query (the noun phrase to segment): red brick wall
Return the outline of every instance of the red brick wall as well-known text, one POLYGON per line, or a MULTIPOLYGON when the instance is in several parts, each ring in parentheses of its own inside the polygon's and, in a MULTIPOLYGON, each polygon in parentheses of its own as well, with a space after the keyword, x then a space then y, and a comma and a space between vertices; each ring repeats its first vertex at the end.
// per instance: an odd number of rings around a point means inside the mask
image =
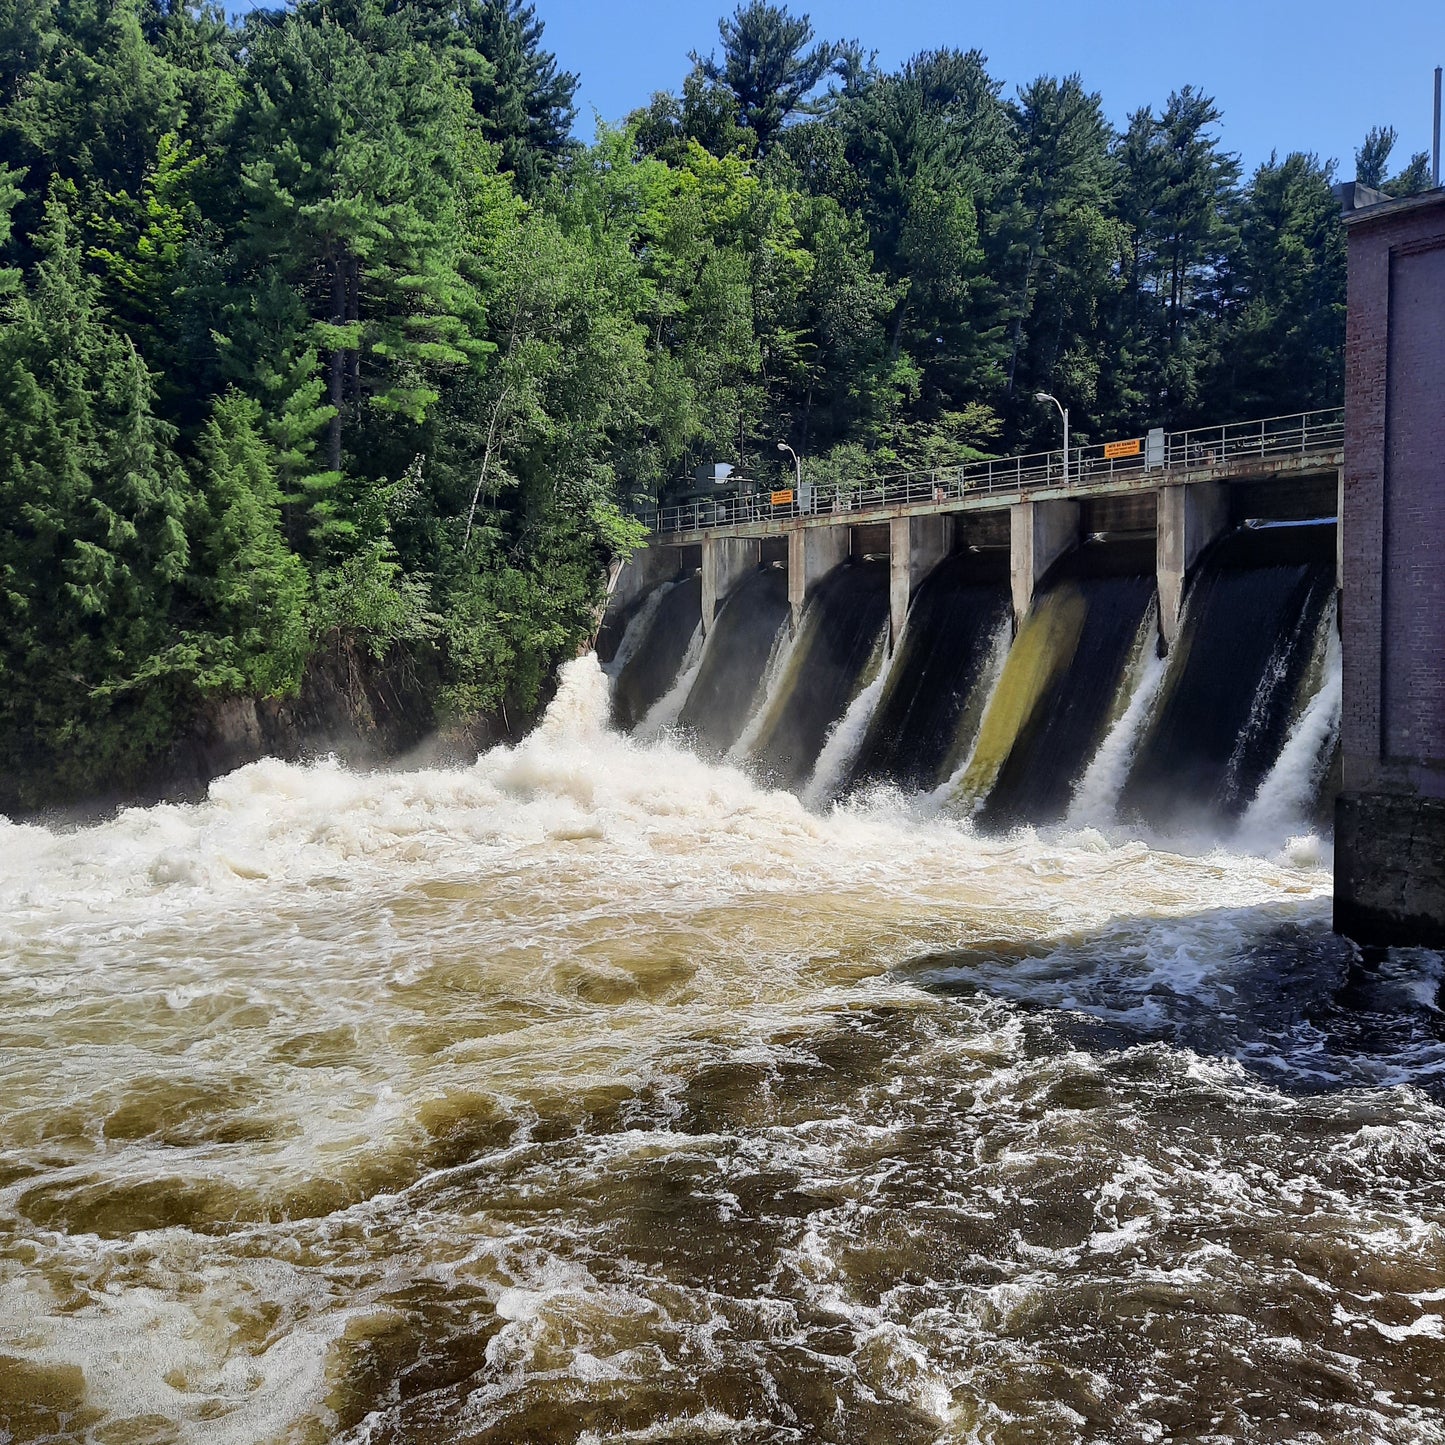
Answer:
POLYGON ((1363 211, 1349 226, 1349 305, 1346 354, 1346 436, 1343 519, 1345 685, 1342 730, 1346 790, 1387 788, 1445 796, 1445 193, 1435 193, 1412 206, 1375 216, 1363 211))

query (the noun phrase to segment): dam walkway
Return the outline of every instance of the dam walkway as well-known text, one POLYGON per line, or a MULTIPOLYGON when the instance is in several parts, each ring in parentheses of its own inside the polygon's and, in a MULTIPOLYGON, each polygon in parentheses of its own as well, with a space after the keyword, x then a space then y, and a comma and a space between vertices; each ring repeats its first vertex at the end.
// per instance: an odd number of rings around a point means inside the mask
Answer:
POLYGON ((1069 449, 1066 468, 1062 450, 983 460, 879 476, 858 485, 796 488, 753 496, 695 500, 642 513, 639 518, 656 540, 673 546, 699 542, 703 534, 720 530, 742 537, 777 536, 799 521, 820 526, 891 521, 894 517, 990 509, 1018 500, 1080 499, 1154 490, 1163 485, 1298 477, 1339 470, 1343 461, 1344 412, 1336 409, 1171 432, 1156 430, 1145 436, 1069 449))
POLYGON ((886 556, 890 563, 890 620, 893 639, 900 637, 911 600, 923 578, 950 554, 963 550, 1008 549, 1014 616, 1022 619, 1043 576, 1065 554, 1095 538, 1154 537, 1162 638, 1167 647, 1177 634, 1188 574, 1204 548, 1227 529, 1245 522, 1282 522, 1338 518, 1344 449, 1344 411, 1336 409, 1137 437, 1070 450, 1066 464, 1062 451, 971 462, 880 477, 852 487, 803 487, 752 496, 701 499, 641 515, 650 537, 614 578, 607 613, 619 622, 638 598, 664 581, 700 572, 704 631, 732 590, 759 565, 786 567, 792 615, 800 619, 807 597, 826 574, 850 559, 886 556))

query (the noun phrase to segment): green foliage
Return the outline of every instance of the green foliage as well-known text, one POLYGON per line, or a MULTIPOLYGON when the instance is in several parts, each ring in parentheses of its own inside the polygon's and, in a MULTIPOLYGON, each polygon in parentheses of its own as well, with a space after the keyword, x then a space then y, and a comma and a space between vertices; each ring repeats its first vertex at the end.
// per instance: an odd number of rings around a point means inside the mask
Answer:
POLYGON ((739 4, 732 17, 718 22, 723 48, 723 60, 690 55, 700 79, 729 97, 737 125, 753 137, 758 154, 766 153, 789 117, 803 105, 806 97, 815 90, 838 56, 836 46, 825 43, 810 46, 814 33, 807 16, 792 16, 784 7, 761 0, 739 4))
MULTIPOLYGON (((1187 87, 1115 130, 1079 76, 1041 77, 1007 99, 978 51, 929 50, 886 72, 855 42, 818 41, 806 16, 750 0, 720 22, 721 48, 587 148, 572 139, 576 77, 558 70, 531 0, 307 0, 230 21, 221 7, 156 0, 0 0, 0 791, 77 792, 140 778, 216 694, 290 695, 322 653, 418 664, 447 713, 534 707, 556 665, 591 636, 608 565, 643 541, 634 514, 708 462, 729 460, 756 485, 792 476, 776 442, 786 439, 815 483, 860 484, 881 473, 1056 445, 1056 417, 1030 400, 1042 388, 1063 399, 1081 435, 1327 405, 1339 397, 1345 253, 1327 167, 1305 154, 1272 159, 1243 184, 1209 97, 1187 87)), ((1374 130, 1357 158, 1360 179, 1401 195, 1425 184, 1419 156, 1391 176, 1392 130, 1374 130)))
POLYGON ((262 430, 260 404, 234 391, 219 397, 198 442, 199 484, 193 501, 192 530, 197 539, 191 584, 207 622, 206 641, 213 659, 209 671, 196 680, 202 688, 224 687, 273 697, 297 690, 310 646, 307 618, 309 582, 303 562, 286 546, 280 525, 282 501, 272 453, 262 430))

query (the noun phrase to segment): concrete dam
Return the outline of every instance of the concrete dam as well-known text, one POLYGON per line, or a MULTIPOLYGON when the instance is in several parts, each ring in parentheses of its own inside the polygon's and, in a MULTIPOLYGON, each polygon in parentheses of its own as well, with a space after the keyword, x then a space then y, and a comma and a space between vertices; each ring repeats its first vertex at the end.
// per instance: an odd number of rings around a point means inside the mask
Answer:
POLYGON ((1326 829, 1337 785, 1341 683, 1337 593, 1341 420, 1338 413, 1261 422, 1168 438, 1121 466, 1082 452, 1065 475, 1059 454, 897 479, 868 490, 788 500, 777 514, 734 504, 657 515, 651 541, 620 573, 597 644, 612 676, 615 723, 646 738, 667 732, 817 806, 886 789, 997 831, 1023 824, 1142 825, 1157 833, 1227 835, 1278 848, 1290 833, 1326 829))

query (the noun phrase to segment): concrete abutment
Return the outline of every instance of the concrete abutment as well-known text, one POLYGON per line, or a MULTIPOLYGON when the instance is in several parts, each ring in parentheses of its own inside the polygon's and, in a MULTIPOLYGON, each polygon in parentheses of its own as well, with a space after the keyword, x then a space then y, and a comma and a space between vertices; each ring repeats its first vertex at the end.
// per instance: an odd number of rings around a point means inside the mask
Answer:
POLYGON ((954 522, 952 517, 940 514, 902 517, 891 519, 889 540, 890 574, 890 646, 896 648, 901 637, 912 597, 920 583, 952 551, 954 540, 954 522))
POLYGON ((852 528, 847 524, 836 526, 794 526, 788 530, 788 590, 793 626, 797 627, 801 620, 807 597, 818 581, 849 557, 852 543, 852 528))
POLYGON ((1068 500, 1021 501, 1010 508, 1010 571, 1012 599, 1016 626, 1020 623, 1031 605, 1037 585, 1054 562, 1078 545, 1080 537, 1080 503, 1068 500))
POLYGON ((1228 489, 1222 484, 1208 482, 1161 487, 1158 494, 1156 518, 1156 567, 1160 632, 1166 647, 1172 647, 1178 637, 1188 576, 1203 549, 1228 527, 1230 513, 1228 489))
POLYGON ((759 539, 722 536, 706 536, 702 544, 701 589, 701 610, 704 633, 710 632, 718 609, 743 577, 759 565, 761 558, 761 543, 759 539))

